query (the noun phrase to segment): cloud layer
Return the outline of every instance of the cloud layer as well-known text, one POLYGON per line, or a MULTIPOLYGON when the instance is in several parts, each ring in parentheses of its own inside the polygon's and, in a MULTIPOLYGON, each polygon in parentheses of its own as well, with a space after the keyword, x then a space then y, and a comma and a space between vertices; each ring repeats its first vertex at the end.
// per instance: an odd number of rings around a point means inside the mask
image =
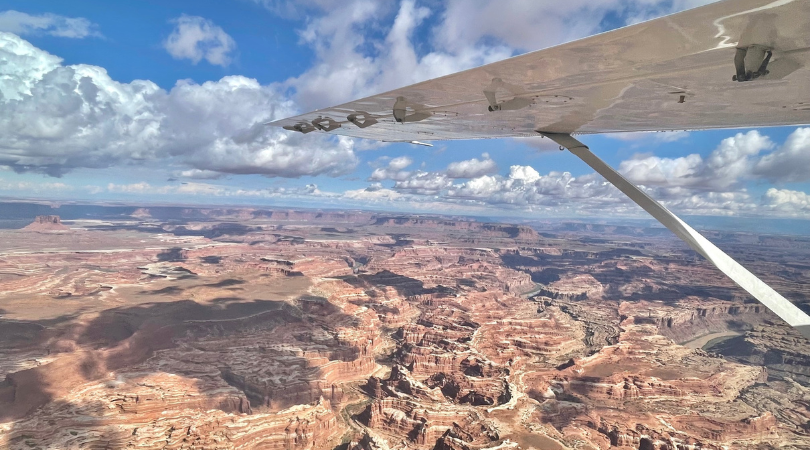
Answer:
MULTIPOLYGON (((810 153, 810 128, 797 128, 780 147, 771 138, 756 131, 736 134, 723 140, 705 158, 696 153, 676 158, 666 158, 645 154, 636 155, 620 163, 618 171, 678 213, 704 215, 751 215, 772 214, 795 217, 810 217, 810 196, 800 191, 772 188, 760 196, 751 195, 746 188, 749 182, 766 179, 772 175, 771 167, 792 167, 777 176, 777 181, 790 181, 810 172, 810 160, 804 156, 810 153)), ((568 172, 552 172, 542 174, 528 165, 511 165, 508 175, 500 175, 486 153, 480 158, 451 163, 445 171, 406 170, 415 161, 408 157, 397 158, 374 170, 369 180, 375 182, 366 192, 353 194, 404 202, 442 202, 470 206, 542 212, 557 215, 638 215, 642 210, 596 173, 574 176, 568 172), (380 181, 394 182, 390 188, 386 188, 380 181)))
MULTIPOLYGON (((752 171, 753 158, 763 151, 774 148, 774 144, 769 137, 761 135, 757 130, 743 134, 738 132, 735 136, 724 139, 720 144, 705 160, 697 154, 676 158, 662 158, 654 156, 639 155, 621 163, 619 170, 633 182, 647 186, 663 186, 688 188, 703 191, 727 191, 739 186, 743 182, 756 176, 752 171)), ((767 156, 775 156, 777 160, 785 160, 778 152, 767 156)), ((810 148, 809 144, 804 148, 810 148)))
POLYGON ((39 15, 32 15, 14 10, 0 11, 0 31, 13 33, 21 36, 28 35, 39 35, 44 34, 59 37, 79 39, 93 36, 98 37, 102 35, 97 31, 98 27, 87 19, 79 17, 73 18, 48 13, 39 15))

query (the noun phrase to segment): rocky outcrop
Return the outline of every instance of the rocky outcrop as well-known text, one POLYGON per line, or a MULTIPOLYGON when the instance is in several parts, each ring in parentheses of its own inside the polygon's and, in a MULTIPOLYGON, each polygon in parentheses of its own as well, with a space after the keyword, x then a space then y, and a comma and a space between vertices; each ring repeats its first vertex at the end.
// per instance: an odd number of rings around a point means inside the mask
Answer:
POLYGON ((505 379, 472 377, 457 373, 446 374, 442 373, 434 373, 424 382, 429 388, 439 388, 446 398, 455 403, 477 406, 492 406, 505 403, 509 400, 509 388, 505 379))
MULTIPOLYGON (((296 405, 313 403, 322 397, 329 400, 330 404, 339 407, 343 401, 344 393, 341 383, 345 382, 351 379, 361 378, 375 369, 376 365, 373 358, 366 357, 351 361, 330 361, 324 365, 317 371, 307 371, 301 374, 299 379, 294 381, 285 379, 284 383, 274 382, 273 378, 263 378, 241 375, 228 368, 221 369, 222 378, 230 385, 244 392, 254 410, 264 410, 275 411, 296 405), (312 377, 316 379, 306 379, 312 377)), ((318 356, 312 355, 310 360, 317 361, 318 356)))
POLYGON ((93 403, 81 406, 69 404, 56 404, 44 411, 51 417, 59 417, 58 427, 47 422, 27 421, 19 423, 14 430, 4 436, 12 449, 28 449, 42 445, 52 448, 123 448, 132 442, 137 442, 139 448, 150 449, 223 448, 298 450, 324 447, 336 442, 342 431, 339 421, 328 401, 320 401, 314 406, 271 414, 233 415, 217 410, 181 409, 167 416, 165 412, 154 414, 124 414, 113 404, 93 403), (96 418, 91 422, 81 420, 82 414, 96 418))
POLYGON ((763 326, 759 326, 741 336, 730 339, 713 346, 709 350, 723 355, 728 358, 745 364, 766 366, 770 377, 778 379, 791 379, 810 385, 810 342, 801 336, 794 330, 781 323, 770 323, 763 326))
POLYGON ((475 411, 446 408, 439 410, 424 409, 420 404, 412 401, 393 398, 388 398, 373 401, 359 416, 362 423, 373 429, 378 429, 386 433, 406 438, 418 446, 427 446, 435 443, 442 438, 449 443, 453 439, 459 439, 464 442, 484 444, 490 443, 499 439, 497 430, 475 411))
POLYGON ((671 427, 668 431, 650 421, 636 423, 634 427, 628 427, 621 421, 617 423, 613 420, 622 420, 617 417, 601 417, 598 427, 599 432, 607 437, 611 446, 659 450, 672 450, 698 448, 713 450, 723 450, 729 446, 715 443, 725 443, 749 439, 753 436, 774 438, 776 434, 776 421, 769 412, 762 415, 738 420, 716 420, 692 415, 668 417, 664 419, 671 427))
POLYGON ((626 320, 630 323, 655 324, 661 334, 681 343, 689 341, 697 337, 725 331, 743 331, 747 328, 751 328, 770 318, 770 312, 758 303, 750 303, 740 304, 723 301, 685 299, 678 302, 674 307, 642 301, 630 302, 622 302, 619 307, 622 320, 626 320))
POLYGON ((62 224, 60 216, 54 215, 44 215, 42 216, 37 216, 32 223, 23 228, 23 230, 28 231, 46 232, 55 231, 68 231, 70 228, 62 224))

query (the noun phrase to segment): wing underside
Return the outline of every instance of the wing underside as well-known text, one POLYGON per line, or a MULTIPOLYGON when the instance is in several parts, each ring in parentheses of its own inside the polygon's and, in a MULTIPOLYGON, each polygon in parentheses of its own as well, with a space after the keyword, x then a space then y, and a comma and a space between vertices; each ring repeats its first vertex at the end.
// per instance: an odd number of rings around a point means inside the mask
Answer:
POLYGON ((296 132, 322 132, 378 140, 395 141, 463 139, 533 136, 538 132, 577 134, 640 131, 660 131, 807 124, 810 118, 810 0, 728 0, 539 51, 339 105, 270 123, 296 132))

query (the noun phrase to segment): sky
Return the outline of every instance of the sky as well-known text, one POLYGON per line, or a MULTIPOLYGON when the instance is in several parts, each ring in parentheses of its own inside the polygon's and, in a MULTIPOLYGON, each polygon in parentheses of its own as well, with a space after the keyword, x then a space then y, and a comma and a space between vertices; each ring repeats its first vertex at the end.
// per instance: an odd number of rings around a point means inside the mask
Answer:
MULTIPOLYGON (((144 1, 134 2, 5 0, 0 8, 0 197, 68 201, 342 208, 507 217, 645 217, 642 211, 575 157, 538 138, 437 142, 433 148, 400 143, 385 144, 315 133, 304 135, 262 125, 264 123, 454 72, 708 3, 704 0, 420 0, 250 0, 144 1)), ((638 133, 580 137, 602 158, 677 213, 689 215, 810 219, 810 127, 775 128, 658 133, 638 133)))

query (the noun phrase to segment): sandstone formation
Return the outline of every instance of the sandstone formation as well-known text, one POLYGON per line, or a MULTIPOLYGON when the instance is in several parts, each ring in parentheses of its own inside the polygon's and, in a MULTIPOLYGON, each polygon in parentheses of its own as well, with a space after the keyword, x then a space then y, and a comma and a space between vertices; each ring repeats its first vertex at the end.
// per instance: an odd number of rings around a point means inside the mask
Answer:
POLYGON ((56 231, 68 231, 70 228, 62 224, 59 216, 55 215, 44 215, 42 216, 37 216, 32 223, 23 228, 27 231, 37 231, 41 232, 56 231))
MULTIPOLYGON (((810 344, 668 235, 644 228, 578 224, 502 225, 431 216, 395 216, 363 212, 152 207, 127 209, 122 219, 73 220, 73 233, 31 233, 0 229, 9 239, 0 239, 0 448, 284 449, 421 450, 548 449, 659 449, 808 448, 810 444, 810 344)), ((801 262, 810 252, 810 240, 795 238, 775 260, 769 246, 742 245, 760 241, 747 234, 717 235, 733 251, 748 251, 753 268, 800 303, 810 298, 810 267, 801 262)), ((58 225, 58 218, 37 220, 44 226, 58 225)), ((780 246, 785 238, 761 237, 780 246)))

